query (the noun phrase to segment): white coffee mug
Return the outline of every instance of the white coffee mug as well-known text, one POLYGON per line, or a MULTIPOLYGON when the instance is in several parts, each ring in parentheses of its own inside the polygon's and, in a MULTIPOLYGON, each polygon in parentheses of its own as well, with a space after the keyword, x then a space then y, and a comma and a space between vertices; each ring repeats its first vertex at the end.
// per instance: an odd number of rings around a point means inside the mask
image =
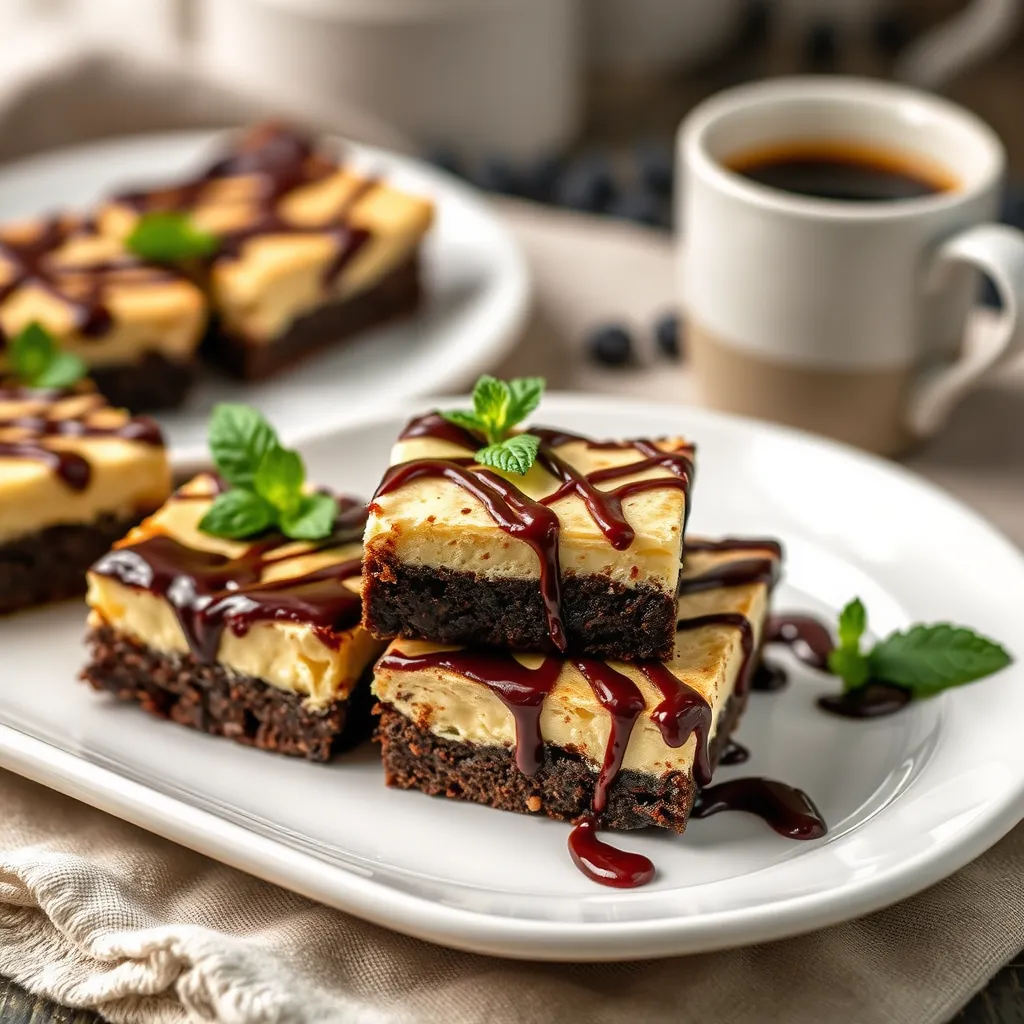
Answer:
POLYGON ((678 212, 681 242, 680 289, 687 327, 687 346, 703 399, 708 405, 811 429, 889 455, 938 430, 955 404, 985 375, 1024 349, 1024 234, 991 221, 997 212, 1006 156, 997 135, 974 115, 940 98, 882 82, 837 78, 792 78, 758 83, 721 93, 698 106, 681 125, 677 147, 683 186, 678 212), (946 181, 944 190, 914 198, 863 202, 797 194, 754 181, 728 167, 744 154, 811 145, 859 146, 928 170, 946 181), (978 290, 980 270, 992 280, 1002 300, 1002 319, 980 347, 966 349, 962 341, 966 318, 978 290))

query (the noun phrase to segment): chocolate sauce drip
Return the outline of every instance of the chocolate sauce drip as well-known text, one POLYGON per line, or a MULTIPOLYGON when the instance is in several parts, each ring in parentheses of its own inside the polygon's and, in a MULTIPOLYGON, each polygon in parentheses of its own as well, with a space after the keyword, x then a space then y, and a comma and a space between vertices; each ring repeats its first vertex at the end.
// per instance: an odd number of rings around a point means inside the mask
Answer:
POLYGON ((605 808, 609 788, 619 772, 624 754, 635 722, 646 706, 644 698, 632 679, 614 669, 608 663, 589 659, 576 659, 574 663, 589 684, 598 701, 610 716, 611 726, 608 743, 595 787, 593 801, 593 811, 599 815, 605 808))
POLYGON ((226 627, 241 637, 258 621, 289 621, 311 625, 325 645, 337 646, 337 634, 357 624, 361 614, 360 597, 343 583, 360 575, 360 558, 332 564, 297 577, 260 582, 263 569, 321 550, 346 544, 358 537, 356 522, 366 512, 349 499, 340 499, 338 519, 332 536, 298 552, 282 554, 278 551, 295 542, 275 533, 253 543, 237 558, 193 548, 165 535, 156 535, 106 554, 91 570, 96 574, 115 578, 124 585, 162 596, 171 604, 194 657, 204 663, 214 663, 226 627))
POLYGON ((544 746, 540 723, 543 704, 556 683, 563 664, 555 658, 546 658, 533 670, 512 657, 502 653, 473 652, 462 650, 447 652, 429 652, 413 655, 394 649, 386 653, 377 666, 379 670, 404 671, 438 668, 456 673, 488 687, 502 702, 512 715, 515 723, 515 755, 517 767, 526 776, 534 775, 542 763, 544 746))
POLYGON ((586 816, 575 825, 568 837, 568 846, 571 858, 581 872, 593 881, 603 885, 619 888, 631 888, 641 886, 651 881, 656 873, 652 862, 643 855, 621 850, 598 839, 595 819, 591 816, 586 816))
POLYGON ((282 217, 278 210, 279 204, 290 192, 325 179, 337 171, 333 162, 317 155, 312 139, 290 127, 276 122, 268 122, 249 132, 235 152, 215 162, 196 177, 166 189, 128 192, 117 197, 117 201, 141 213, 153 211, 187 211, 199 203, 206 189, 217 180, 239 176, 252 176, 258 180, 252 219, 244 226, 218 234, 219 248, 212 261, 238 259, 246 242, 256 237, 274 234, 299 235, 306 234, 327 235, 335 243, 335 255, 323 270, 322 285, 329 286, 370 238, 370 233, 347 222, 347 218, 356 204, 379 184, 379 179, 371 177, 362 181, 328 223, 309 225, 297 224, 282 217))
MULTIPOLYGON (((44 413, 32 413, 0 419, 0 430, 18 430, 18 436, 8 441, 0 441, 0 458, 25 459, 44 463, 71 490, 82 491, 88 487, 91 479, 91 465, 85 457, 78 453, 46 446, 45 439, 53 437, 97 437, 114 438, 156 446, 163 445, 163 438, 157 423, 146 417, 136 417, 116 426, 101 426, 90 423, 83 417, 104 407, 105 403, 99 395, 91 395, 78 416, 71 418, 57 418, 44 413)), ((74 398, 74 391, 39 391, 18 387, 2 387, 0 391, 0 400, 39 397, 58 400, 62 394, 74 398)))
POLYGON ((751 684, 751 689, 758 692, 776 692, 786 687, 789 681, 788 675, 783 667, 762 661, 757 667, 752 677, 751 684))
POLYGON ((819 620, 810 615, 798 614, 769 616, 765 632, 765 643, 779 643, 789 646, 797 658, 804 663, 819 670, 827 670, 829 655, 835 646, 830 630, 819 620))
POLYGON ((870 680, 866 684, 838 695, 826 695, 818 698, 818 705, 824 710, 843 717, 858 719, 869 719, 893 714, 903 709, 911 701, 911 693, 906 689, 893 684, 870 680))
POLYGON ((695 818, 705 818, 724 811, 741 811, 761 817, 774 831, 788 838, 799 840, 819 839, 827 833, 827 825, 807 793, 783 783, 759 777, 750 777, 726 781, 704 789, 698 793, 691 814, 695 818))
POLYGON ((638 666, 647 678, 662 694, 662 702, 651 712, 651 718, 658 726, 666 745, 675 748, 682 747, 692 734, 695 738, 695 752, 693 766, 694 781, 702 787, 710 783, 712 771, 709 754, 709 738, 712 721, 712 709, 706 699, 690 685, 679 679, 662 663, 646 663, 638 666))
POLYGON ((723 766, 733 766, 745 763, 750 759, 750 750, 731 738, 727 742, 726 746, 719 758, 719 764, 723 766))
MULTIPOLYGON (((662 452, 651 442, 643 440, 604 443, 544 428, 533 431, 541 440, 537 461, 561 483, 555 492, 535 502, 508 481, 484 469, 469 470, 471 459, 458 458, 416 460, 390 467, 375 497, 390 493, 410 481, 425 477, 445 477, 479 499, 497 526, 505 532, 530 544, 540 561, 540 583, 552 645, 563 652, 568 648, 561 616, 561 594, 559 556, 559 519, 547 506, 570 494, 577 494, 606 538, 618 551, 628 548, 636 535, 623 514, 622 501, 630 495, 653 489, 674 488, 683 491, 686 510, 693 472, 692 447, 675 452, 662 452), (582 474, 559 458, 552 449, 570 441, 582 441, 595 448, 635 449, 645 457, 638 462, 582 474), (594 486, 654 468, 666 468, 673 476, 629 482, 607 491, 594 486)), ((451 443, 473 453, 487 442, 481 435, 449 422, 436 412, 412 419, 400 435, 400 439, 430 438, 451 443)))
POLYGON ((753 628, 748 618, 744 614, 733 612, 721 612, 677 620, 677 632, 691 630, 716 625, 733 627, 739 630, 743 657, 737 673, 735 688, 737 696, 742 696, 748 692, 753 665, 754 637, 753 628))

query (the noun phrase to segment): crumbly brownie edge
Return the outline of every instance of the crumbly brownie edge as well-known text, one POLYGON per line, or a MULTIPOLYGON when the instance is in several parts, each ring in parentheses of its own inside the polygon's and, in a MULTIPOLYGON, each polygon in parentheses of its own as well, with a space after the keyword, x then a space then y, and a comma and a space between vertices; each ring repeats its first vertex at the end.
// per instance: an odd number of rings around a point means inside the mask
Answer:
POLYGON ((92 629, 87 639, 92 658, 80 676, 96 690, 109 692, 122 700, 138 703, 144 710, 183 725, 265 750, 324 762, 370 735, 369 669, 347 700, 338 700, 321 712, 308 710, 298 695, 280 690, 255 677, 238 674, 219 664, 202 664, 191 656, 157 652, 105 625, 92 629))
POLYGON ((169 359, 159 352, 148 352, 138 362, 90 368, 90 375, 99 390, 113 406, 125 408, 134 413, 176 408, 182 404, 196 377, 196 366, 194 362, 181 362, 169 359))
MULTIPOLYGON (((442 567, 410 565, 399 560, 385 544, 370 543, 364 554, 363 589, 363 623, 374 635, 383 638, 427 639, 433 642, 493 646, 545 652, 552 651, 544 605, 537 580, 490 578, 442 567)), ((667 660, 673 651, 676 619, 675 598, 652 586, 629 587, 603 576, 566 575, 562 582, 562 619, 569 639, 570 653, 623 660, 667 660)))
POLYGON ((211 329, 203 343, 202 355, 212 364, 230 374, 248 380, 263 379, 296 363, 314 352, 347 339, 363 331, 412 314, 419 308, 423 296, 418 253, 372 287, 351 297, 323 305, 295 320, 283 334, 267 344, 251 343, 216 326, 211 329))
POLYGON ((109 551, 114 542, 120 539, 145 516, 141 513, 133 517, 123 518, 106 514, 89 523, 54 525, 34 533, 0 544, 0 614, 7 614, 20 609, 82 595, 86 590, 86 573, 93 563, 109 551))
MULTIPOLYGON (((513 749, 494 746, 484 747, 443 738, 411 721, 389 705, 378 705, 379 719, 378 732, 387 785, 478 803, 498 809, 523 813, 541 813, 559 820, 576 820, 590 810, 597 773, 578 754, 559 747, 545 746, 543 762, 536 775, 526 776, 516 767, 513 749)), ((626 830, 655 826, 681 832, 685 829, 696 794, 691 773, 675 771, 660 776, 631 770, 621 771, 611 786, 601 824, 609 829, 626 830)), ((738 724, 746 699, 732 696, 723 709, 710 751, 712 765, 716 765, 729 737, 738 724)))

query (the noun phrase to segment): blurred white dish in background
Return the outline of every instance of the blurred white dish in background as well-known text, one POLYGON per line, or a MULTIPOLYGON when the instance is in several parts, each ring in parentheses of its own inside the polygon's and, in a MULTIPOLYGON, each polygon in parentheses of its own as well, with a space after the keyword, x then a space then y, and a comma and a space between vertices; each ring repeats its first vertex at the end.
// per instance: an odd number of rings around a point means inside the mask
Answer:
MULTIPOLYGON (((387 178, 403 189, 435 198, 437 219, 424 245, 427 297, 423 308, 412 318, 376 329, 314 356, 264 382, 248 384, 206 372, 182 409, 158 416, 177 454, 194 455, 205 451, 206 417, 215 401, 242 401, 261 408, 290 440, 366 415, 370 411, 426 392, 460 388, 491 367, 512 347, 529 306, 529 275, 516 241, 473 189, 417 161, 382 150, 344 143, 354 164, 387 178)), ((186 132, 124 138, 58 151, 13 164, 0 171, 0 222, 66 207, 82 207, 125 186, 172 180, 207 162, 219 133, 186 132)))
POLYGON ((342 100, 388 123, 419 143, 444 143, 469 154, 496 153, 521 160, 560 149, 572 139, 580 119, 579 23, 576 0, 228 0, 208 0, 196 5, 198 58, 204 70, 223 81, 314 116, 327 115, 333 100, 342 100))

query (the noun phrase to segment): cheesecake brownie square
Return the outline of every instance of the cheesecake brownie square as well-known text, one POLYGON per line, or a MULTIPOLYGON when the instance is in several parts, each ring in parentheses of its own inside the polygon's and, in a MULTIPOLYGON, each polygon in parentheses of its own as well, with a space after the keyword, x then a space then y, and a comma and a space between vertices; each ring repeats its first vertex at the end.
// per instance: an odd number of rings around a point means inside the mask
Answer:
POLYGON ((199 288, 175 270, 143 262, 129 253, 117 238, 97 232, 90 223, 70 214, 0 227, 0 377, 10 369, 5 343, 34 321, 45 328, 61 348, 82 358, 98 388, 114 405, 138 412, 180 405, 194 377, 196 354, 207 323, 207 303, 199 288))
POLYGON ((171 186, 123 194, 106 207, 99 219, 102 229, 120 238, 130 233, 142 214, 183 212, 195 227, 214 234, 219 245, 202 272, 216 314, 216 328, 207 336, 203 355, 223 369, 246 380, 266 377, 309 353, 366 329, 414 312, 421 300, 419 247, 433 220, 433 203, 356 170, 295 129, 277 123, 259 124, 229 144, 223 155, 193 179, 171 186))
POLYGON ((92 658, 82 677, 93 686, 181 724, 267 750, 323 761, 367 732, 370 722, 368 685, 358 685, 384 645, 360 627, 360 561, 365 505, 347 498, 337 497, 337 516, 332 534, 322 542, 296 542, 271 532, 247 541, 224 540, 199 531, 198 525, 220 491, 219 479, 206 474, 195 477, 95 564, 89 574, 89 641, 92 658))
POLYGON ((378 703, 385 778, 389 785, 485 804, 495 808, 571 820, 591 815, 606 829, 634 829, 653 825, 682 832, 686 825, 698 787, 706 785, 745 706, 752 670, 758 660, 770 589, 778 566, 779 548, 770 546, 761 551, 705 550, 689 558, 685 578, 693 582, 679 600, 674 650, 665 662, 632 663, 460 648, 404 639, 393 641, 375 669, 373 688, 378 703))
POLYGON ((0 381, 0 614, 85 593, 88 566, 133 526, 164 502, 171 490, 170 468, 160 431, 152 421, 112 408, 88 383, 67 389, 40 390, 0 381))
POLYGON ((474 465, 473 452, 481 447, 481 437, 434 414, 413 419, 393 448, 390 466, 370 506, 365 540, 364 623, 374 635, 470 645, 488 645, 551 653, 556 651, 626 660, 670 658, 675 638, 675 595, 679 577, 694 450, 682 437, 599 442, 562 431, 531 429, 541 439, 536 463, 522 476, 474 465))

